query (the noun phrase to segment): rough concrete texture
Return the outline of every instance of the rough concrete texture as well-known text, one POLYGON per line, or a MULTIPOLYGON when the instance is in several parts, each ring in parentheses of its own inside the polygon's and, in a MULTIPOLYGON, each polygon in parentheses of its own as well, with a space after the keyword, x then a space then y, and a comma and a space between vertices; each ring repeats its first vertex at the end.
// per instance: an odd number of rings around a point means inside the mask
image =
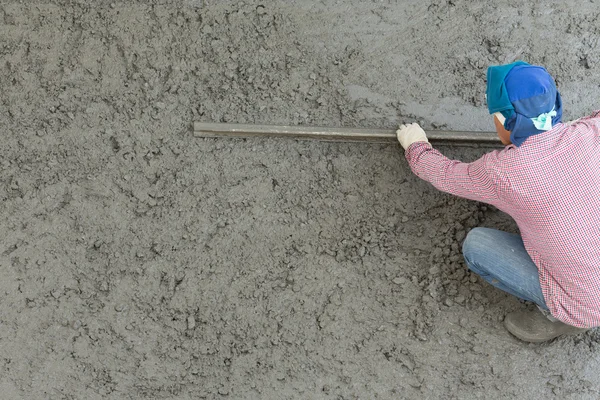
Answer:
MULTIPOLYGON (((493 208, 441 194, 412 176, 398 146, 259 140, 218 140, 193 138, 192 120, 391 128, 399 122, 419 121, 427 128, 491 130, 484 102, 485 67, 519 58, 545 65, 557 77, 569 119, 598 109, 600 70, 598 3, 567 1, 334 1, 166 1, 5 0, 0 3, 0 183, 0 396, 4 399, 427 399, 596 399, 600 397, 598 332, 531 346, 512 338, 501 326, 505 312, 530 306, 493 289, 466 270, 459 248, 468 230, 479 225, 516 230, 510 219, 493 208)), ((450 156, 473 161, 484 149, 442 149, 450 156)))

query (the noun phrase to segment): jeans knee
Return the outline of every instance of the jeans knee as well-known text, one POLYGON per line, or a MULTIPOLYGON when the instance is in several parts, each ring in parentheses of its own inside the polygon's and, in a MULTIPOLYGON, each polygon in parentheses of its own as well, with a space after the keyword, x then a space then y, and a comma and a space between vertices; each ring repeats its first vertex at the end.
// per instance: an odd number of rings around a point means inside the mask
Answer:
POLYGON ((464 258, 468 268, 479 275, 486 276, 488 273, 479 261, 481 261, 482 246, 485 242, 485 240, 488 236, 486 234, 486 229, 477 227, 469 231, 463 243, 462 250, 464 258))
POLYGON ((483 235, 484 228, 476 227, 469 231, 463 243, 462 248, 462 252, 465 259, 468 262, 473 259, 474 254, 477 250, 477 246, 480 242, 483 235))

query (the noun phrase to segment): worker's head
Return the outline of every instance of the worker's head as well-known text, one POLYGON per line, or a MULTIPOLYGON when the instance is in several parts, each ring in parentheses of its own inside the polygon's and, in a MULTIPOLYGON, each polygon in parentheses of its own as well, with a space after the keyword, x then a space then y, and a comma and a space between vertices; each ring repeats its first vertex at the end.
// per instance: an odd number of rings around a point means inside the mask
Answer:
POLYGON ((549 130, 561 121, 562 115, 562 102, 553 79, 543 67, 535 66, 519 61, 511 64, 489 67, 487 73, 487 99, 489 112, 493 115, 496 130, 501 140, 505 144, 513 143, 518 147, 529 137, 549 130))

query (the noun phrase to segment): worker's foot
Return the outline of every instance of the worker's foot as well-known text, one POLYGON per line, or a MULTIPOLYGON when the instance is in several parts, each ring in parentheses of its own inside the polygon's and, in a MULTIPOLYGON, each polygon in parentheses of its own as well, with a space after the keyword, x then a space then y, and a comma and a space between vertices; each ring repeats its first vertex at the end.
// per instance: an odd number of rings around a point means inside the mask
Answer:
POLYGON ((547 341, 563 335, 573 335, 585 332, 589 329, 573 327, 557 320, 552 321, 540 312, 536 311, 519 311, 508 314, 504 321, 505 326, 508 331, 515 336, 520 339, 527 342, 536 343, 547 341))

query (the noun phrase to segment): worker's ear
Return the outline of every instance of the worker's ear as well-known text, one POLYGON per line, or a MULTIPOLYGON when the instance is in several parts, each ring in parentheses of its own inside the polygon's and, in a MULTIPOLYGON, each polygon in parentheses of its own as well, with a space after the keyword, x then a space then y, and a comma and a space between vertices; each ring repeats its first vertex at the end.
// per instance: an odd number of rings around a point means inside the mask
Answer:
POLYGON ((498 112, 493 114, 496 131, 501 141, 505 145, 511 144, 510 135, 512 133, 504 128, 505 117, 500 113, 498 112))

